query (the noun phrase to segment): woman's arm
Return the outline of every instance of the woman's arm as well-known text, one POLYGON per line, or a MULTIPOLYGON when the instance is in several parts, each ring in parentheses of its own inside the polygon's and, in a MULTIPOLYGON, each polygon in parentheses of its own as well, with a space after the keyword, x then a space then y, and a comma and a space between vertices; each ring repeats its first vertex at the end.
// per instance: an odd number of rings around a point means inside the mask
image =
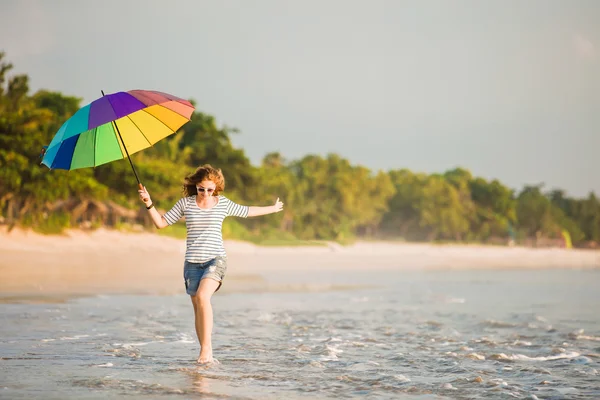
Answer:
POLYGON ((144 186, 143 189, 138 190, 140 198, 147 208, 152 207, 148 211, 151 218, 156 228, 160 229, 164 228, 168 226, 168 224, 164 217, 160 215, 156 208, 152 206, 152 201, 148 192, 144 186))
POLYGON ((260 216, 279 212, 283 210, 283 204, 278 197, 274 205, 270 206, 259 207, 255 206, 250 206, 248 210, 248 217, 260 216))

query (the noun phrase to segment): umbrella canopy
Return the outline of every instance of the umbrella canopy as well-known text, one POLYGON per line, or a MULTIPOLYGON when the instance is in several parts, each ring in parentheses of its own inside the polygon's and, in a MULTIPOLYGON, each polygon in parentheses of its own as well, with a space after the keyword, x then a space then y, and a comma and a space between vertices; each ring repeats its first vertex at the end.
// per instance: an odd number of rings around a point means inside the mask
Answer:
POLYGON ((189 101, 162 92, 141 90, 130 90, 106 95, 81 108, 63 124, 43 154, 42 163, 52 169, 61 169, 70 170, 88 167, 93 167, 126 157, 150 146, 175 132, 189 120, 195 108, 189 101))

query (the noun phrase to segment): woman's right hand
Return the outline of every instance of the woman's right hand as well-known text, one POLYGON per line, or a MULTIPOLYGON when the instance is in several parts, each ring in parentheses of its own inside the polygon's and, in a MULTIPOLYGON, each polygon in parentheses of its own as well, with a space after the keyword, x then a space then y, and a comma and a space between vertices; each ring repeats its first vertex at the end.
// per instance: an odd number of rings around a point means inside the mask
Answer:
POLYGON ((145 186, 142 188, 138 189, 138 191, 140 198, 145 205, 148 206, 153 203, 152 202, 152 201, 149 194, 145 186))

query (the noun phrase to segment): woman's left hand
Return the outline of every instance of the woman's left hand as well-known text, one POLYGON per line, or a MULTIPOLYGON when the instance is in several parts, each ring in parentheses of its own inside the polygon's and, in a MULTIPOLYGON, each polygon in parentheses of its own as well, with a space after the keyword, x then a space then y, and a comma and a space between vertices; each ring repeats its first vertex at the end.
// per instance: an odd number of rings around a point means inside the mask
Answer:
POLYGON ((282 203, 278 197, 277 199, 274 206, 274 212, 279 212, 283 210, 283 201, 282 203))

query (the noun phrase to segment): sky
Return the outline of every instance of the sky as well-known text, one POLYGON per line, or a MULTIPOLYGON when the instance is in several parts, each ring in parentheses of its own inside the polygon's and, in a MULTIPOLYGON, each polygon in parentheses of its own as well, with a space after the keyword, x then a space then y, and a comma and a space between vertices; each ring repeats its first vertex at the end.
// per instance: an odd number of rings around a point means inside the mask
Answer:
POLYGON ((461 166, 486 179, 497 179, 514 189, 543 183, 545 190, 559 188, 578 198, 600 189, 600 1, 510 0, 414 0, 300 0, 142 1, 138 0, 68 1, 0 0, 0 49, 14 65, 13 73, 29 74, 32 91, 48 89, 83 98, 82 106, 105 93, 135 89, 158 90, 197 101, 197 110, 213 115, 220 125, 241 130, 231 138, 236 147, 241 147, 256 166, 268 152, 279 152, 289 161, 309 155, 334 153, 374 171, 407 168, 416 172, 435 173, 461 166))

